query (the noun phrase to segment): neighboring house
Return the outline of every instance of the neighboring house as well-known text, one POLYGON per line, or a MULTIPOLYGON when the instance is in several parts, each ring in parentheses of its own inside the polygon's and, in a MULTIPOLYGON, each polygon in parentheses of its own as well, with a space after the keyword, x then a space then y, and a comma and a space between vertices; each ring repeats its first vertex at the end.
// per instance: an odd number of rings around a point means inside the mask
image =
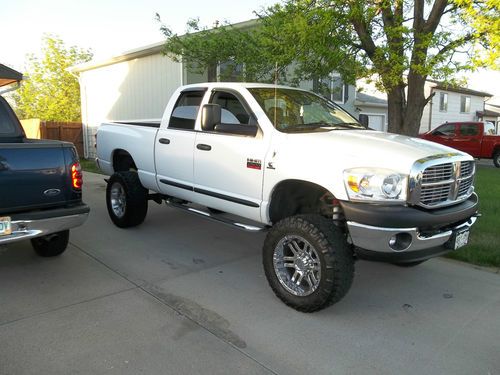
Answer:
MULTIPOLYGON (((175 62, 161 53, 164 42, 161 42, 126 52, 121 55, 102 61, 86 63, 72 68, 72 72, 79 74, 84 141, 85 157, 90 158, 95 157, 95 135, 100 124, 104 121, 157 119, 161 117, 168 100, 176 88, 182 85, 209 81, 209 72, 199 74, 189 71, 184 64, 175 62)), ((338 75, 333 74, 330 78, 320 82, 322 88, 330 88, 330 98, 357 117, 355 103, 355 86, 344 84, 338 75)), ((216 70, 217 80, 227 80, 224 74, 227 64, 220 64, 216 70)), ((315 88, 312 82, 301 82, 300 87, 311 90, 315 88)), ((253 20, 234 25, 240 27, 247 27, 252 25, 256 22, 253 20)), ((230 79, 237 80, 238 68, 230 79)))
POLYGON ((492 97, 492 94, 461 87, 453 87, 436 81, 428 80, 425 86, 425 96, 434 95, 424 109, 421 121, 420 133, 429 131, 446 122, 479 121, 478 112, 484 111, 486 99, 492 97))
POLYGON ((23 77, 22 73, 16 71, 0 63, 0 87, 7 87, 0 90, 0 93, 3 94, 19 87, 19 84, 23 77))
MULTIPOLYGON (((436 81, 428 80, 425 85, 425 96, 434 95, 425 107, 423 113, 419 133, 424 133, 446 122, 471 121, 479 121, 484 119, 490 121, 489 115, 493 115, 493 107, 483 116, 485 109, 485 101, 493 95, 487 93, 460 87, 454 87, 448 86, 436 81)), ((355 106, 357 111, 356 113, 368 115, 369 121, 369 126, 377 130, 387 131, 387 104, 386 95, 375 88, 373 84, 365 82, 367 80, 359 80, 357 83, 358 92, 356 94, 355 106)), ((496 122, 499 119, 495 116, 496 122)), ((500 105, 496 110, 500 110, 500 105)))

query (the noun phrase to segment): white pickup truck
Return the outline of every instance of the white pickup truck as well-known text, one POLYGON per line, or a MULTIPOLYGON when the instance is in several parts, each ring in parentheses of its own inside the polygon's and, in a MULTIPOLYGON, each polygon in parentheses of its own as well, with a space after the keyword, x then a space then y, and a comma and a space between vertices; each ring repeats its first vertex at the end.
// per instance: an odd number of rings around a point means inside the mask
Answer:
POLYGON ((411 266, 467 244, 470 228, 477 218, 478 198, 474 191, 475 163, 470 155, 424 140, 366 129, 354 118, 336 105, 313 93, 289 87, 259 84, 225 83, 205 83, 180 87, 171 98, 160 121, 104 123, 97 133, 97 163, 109 176, 106 197, 109 216, 118 227, 137 226, 145 220, 149 200, 170 205, 250 231, 268 230, 263 249, 263 266, 270 286, 282 301, 299 311, 312 312, 339 301, 348 291, 352 283, 355 258, 385 261, 404 266, 411 266))

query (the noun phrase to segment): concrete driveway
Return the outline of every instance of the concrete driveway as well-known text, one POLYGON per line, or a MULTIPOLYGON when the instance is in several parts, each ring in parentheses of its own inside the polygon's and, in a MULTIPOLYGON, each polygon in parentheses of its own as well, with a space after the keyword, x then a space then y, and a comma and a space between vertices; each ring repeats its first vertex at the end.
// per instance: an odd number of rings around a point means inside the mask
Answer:
POLYGON ((267 284, 261 265, 261 247, 265 235, 246 233, 153 203, 145 223, 139 227, 126 230, 115 228, 108 218, 104 202, 105 186, 102 176, 86 173, 85 199, 91 206, 91 216, 84 226, 73 230, 68 251, 59 258, 43 259, 35 256, 28 241, 0 249, 0 374, 347 374, 500 374, 500 275, 442 259, 435 259, 413 269, 360 261, 356 265, 356 277, 350 293, 340 303, 318 313, 304 314, 288 308, 275 297, 267 284))

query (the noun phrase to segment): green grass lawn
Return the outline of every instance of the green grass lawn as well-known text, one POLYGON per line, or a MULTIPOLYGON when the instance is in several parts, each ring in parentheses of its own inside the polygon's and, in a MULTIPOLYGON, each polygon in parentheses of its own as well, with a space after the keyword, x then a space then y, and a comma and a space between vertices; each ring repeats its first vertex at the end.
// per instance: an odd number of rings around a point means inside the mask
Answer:
MULTIPOLYGON (((464 248, 450 254, 446 255, 451 258, 482 266, 489 266, 500 267, 500 169, 478 166, 475 187, 480 199, 480 212, 482 215, 473 227, 471 231, 470 244, 464 248)), ((94 160, 88 159, 81 159, 80 161, 84 171, 96 173, 102 173, 98 168, 94 160)))
POLYGON ((470 240, 469 245, 455 252, 446 255, 451 258, 482 266, 489 266, 500 267, 500 169, 478 166, 476 177, 475 188, 480 200, 480 212, 482 215, 471 229, 470 240))
POLYGON ((80 163, 83 170, 89 172, 102 174, 102 173, 98 167, 93 159, 82 159, 84 158, 80 159, 80 163))

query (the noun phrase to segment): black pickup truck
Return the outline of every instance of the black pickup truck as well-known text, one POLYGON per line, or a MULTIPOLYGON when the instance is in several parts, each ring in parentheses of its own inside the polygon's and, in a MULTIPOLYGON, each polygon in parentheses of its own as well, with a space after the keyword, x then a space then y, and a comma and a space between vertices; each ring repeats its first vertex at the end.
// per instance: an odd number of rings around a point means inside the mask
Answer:
POLYGON ((82 202, 82 174, 76 149, 72 143, 49 140, 41 140, 27 139, 19 120, 4 98, 0 96, 0 246, 18 241, 30 239, 34 250, 41 256, 55 256, 61 254, 66 249, 69 239, 69 229, 81 225, 88 217, 89 207, 82 202))

